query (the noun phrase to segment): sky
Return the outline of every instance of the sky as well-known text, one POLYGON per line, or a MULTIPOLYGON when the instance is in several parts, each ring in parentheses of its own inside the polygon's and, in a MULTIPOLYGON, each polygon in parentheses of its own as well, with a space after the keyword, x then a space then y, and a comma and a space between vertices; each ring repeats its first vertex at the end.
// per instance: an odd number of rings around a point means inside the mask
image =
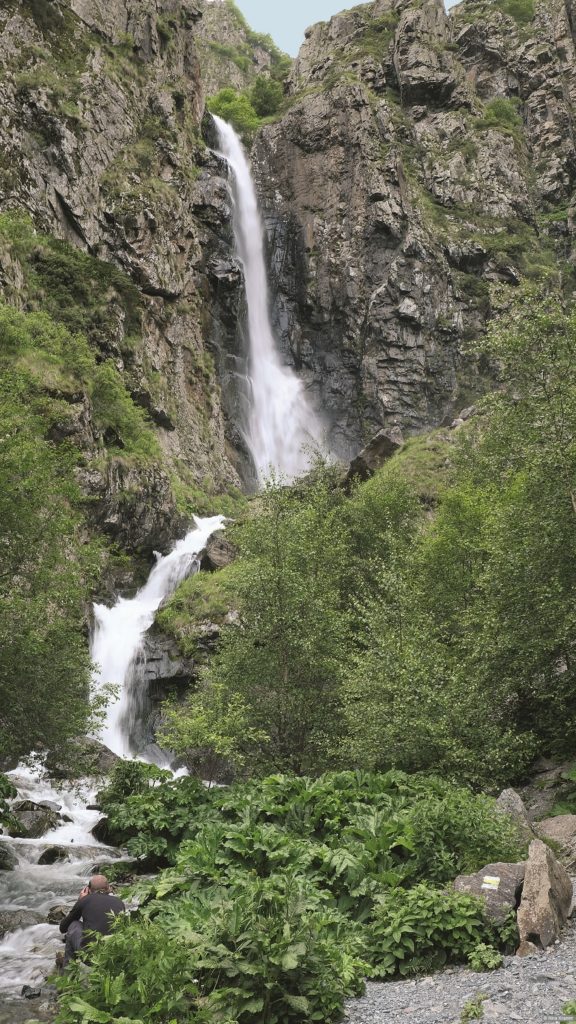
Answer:
MULTIPOLYGON (((316 22, 326 20, 342 10, 359 5, 350 0, 236 0, 237 5, 242 11, 251 27, 256 31, 269 33, 280 48, 294 57, 304 39, 304 32, 307 27, 316 22)), ((445 0, 447 7, 453 6, 456 0, 445 0)))

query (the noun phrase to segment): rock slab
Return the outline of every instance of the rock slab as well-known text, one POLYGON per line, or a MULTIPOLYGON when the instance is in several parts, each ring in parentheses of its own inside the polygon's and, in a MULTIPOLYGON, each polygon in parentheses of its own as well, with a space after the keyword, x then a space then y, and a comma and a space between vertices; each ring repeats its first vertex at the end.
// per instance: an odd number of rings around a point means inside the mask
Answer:
POLYGON ((576 814, 565 814, 546 819, 538 822, 537 829, 539 834, 554 841, 560 845, 562 856, 568 867, 576 867, 576 814))
POLYGON ((550 946, 559 936, 562 927, 570 915, 573 897, 572 882, 566 870, 557 860, 552 851, 539 839, 531 841, 528 861, 526 867, 522 897, 517 917, 521 947, 524 942, 536 944, 540 949, 550 946))
POLYGON ((515 911, 518 905, 524 879, 526 867, 525 863, 514 864, 500 862, 487 865, 474 874, 457 876, 453 887, 459 892, 469 893, 480 897, 484 900, 487 916, 492 920, 499 924, 504 922, 511 911, 515 911))

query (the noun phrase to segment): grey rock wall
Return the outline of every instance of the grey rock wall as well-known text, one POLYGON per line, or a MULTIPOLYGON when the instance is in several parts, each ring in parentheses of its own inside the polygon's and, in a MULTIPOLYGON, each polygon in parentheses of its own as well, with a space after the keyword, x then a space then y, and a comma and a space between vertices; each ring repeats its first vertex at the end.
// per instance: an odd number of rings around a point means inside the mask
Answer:
POLYGON ((571 273, 573 219, 571 210, 576 164, 573 129, 575 58, 570 5, 560 0, 537 4, 534 24, 521 26, 500 11, 497 0, 465 0, 447 17, 441 0, 378 0, 310 28, 289 81, 291 105, 280 120, 260 130, 252 152, 265 214, 272 272, 273 317, 284 351, 301 370, 319 406, 330 414, 332 447, 347 457, 382 426, 417 431, 450 420, 455 410, 486 385, 475 362, 465 355, 468 341, 484 329, 492 308, 488 287, 498 282, 514 288, 523 279, 571 273))

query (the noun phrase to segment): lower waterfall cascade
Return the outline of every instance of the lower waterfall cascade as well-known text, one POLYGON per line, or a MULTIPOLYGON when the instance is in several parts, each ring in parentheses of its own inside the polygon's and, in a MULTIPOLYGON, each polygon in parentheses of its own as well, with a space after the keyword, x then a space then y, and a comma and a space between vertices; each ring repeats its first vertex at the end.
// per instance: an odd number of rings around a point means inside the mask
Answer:
MULTIPOLYGON (((223 152, 234 178, 234 224, 237 249, 244 268, 250 342, 248 416, 242 427, 260 486, 272 471, 289 481, 308 471, 312 453, 321 447, 322 425, 307 397, 304 385, 291 367, 283 364, 275 343, 270 321, 262 228, 254 185, 241 143, 233 129, 219 118, 215 118, 223 152)), ((106 719, 97 737, 119 757, 147 756, 134 743, 134 729, 141 706, 140 656, 145 635, 162 603, 189 574, 199 568, 199 557, 211 535, 225 525, 224 516, 196 519, 193 527, 165 557, 158 556, 145 585, 131 599, 120 597, 112 607, 95 604, 91 656, 96 667, 93 682, 97 693, 113 687, 108 697, 106 719)), ((52 784, 41 767, 19 766, 7 775, 18 790, 18 798, 40 803, 46 801, 59 806, 67 820, 38 839, 18 839, 0 834, 0 841, 18 861, 14 870, 0 871, 0 912, 27 911, 42 917, 56 904, 71 905, 97 863, 117 859, 120 854, 98 842, 91 833, 101 813, 87 808, 94 796, 94 782, 52 784), (55 845, 69 849, 67 859, 50 865, 38 864, 43 851, 55 845)), ((56 924, 39 923, 0 933, 0 999, 11 1001, 19 996, 23 986, 40 987, 53 966, 55 953, 62 947, 56 924)), ((165 765, 169 762, 157 748, 152 759, 165 765)))

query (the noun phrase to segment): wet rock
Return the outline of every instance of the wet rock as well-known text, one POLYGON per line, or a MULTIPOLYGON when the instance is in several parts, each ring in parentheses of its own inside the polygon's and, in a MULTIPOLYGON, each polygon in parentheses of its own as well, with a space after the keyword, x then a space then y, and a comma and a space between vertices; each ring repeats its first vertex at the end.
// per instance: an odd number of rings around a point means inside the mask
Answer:
POLYGON ((102 817, 91 830, 91 834, 100 842, 106 844, 110 844, 113 840, 111 834, 108 818, 106 817, 102 817))
POLYGON ((488 917, 497 923, 501 923, 506 919, 510 912, 516 910, 519 901, 525 874, 525 863, 514 864, 498 862, 487 865, 474 874, 458 876, 454 882, 454 888, 459 892, 469 893, 481 897, 484 901, 488 917))
POLYGON ((520 942, 528 941, 542 948, 548 947, 559 937, 561 929, 571 911, 573 896, 572 882, 564 867, 559 863, 551 850, 539 839, 531 841, 525 875, 522 896, 517 916, 520 942))
POLYGON ((0 910, 0 937, 7 933, 39 924, 44 922, 44 918, 42 914, 29 910, 0 910))
POLYGON ((521 797, 514 789, 509 788, 501 792, 496 802, 496 807, 499 812, 512 819, 523 839, 527 842, 529 842, 536 837, 532 824, 529 818, 527 810, 521 797))
POLYGON ((51 809, 29 801, 23 801, 12 806, 13 815, 19 823, 25 838, 40 838, 47 832, 56 827, 60 821, 59 815, 51 809))
POLYGON ((21 995, 25 998, 30 1000, 34 999, 41 998, 42 994, 42 989, 39 987, 35 987, 28 985, 24 985, 21 990, 21 995))
POLYGON ((69 906, 58 904, 49 909, 46 919, 47 923, 56 925, 66 916, 72 908, 69 906))
POLYGON ((70 850, 60 846, 51 846, 42 852, 38 860, 38 865, 50 865, 62 861, 70 860, 70 850))
POLYGON ((46 769, 50 777, 60 779, 75 779, 87 776, 98 776, 107 775, 119 760, 118 756, 97 740, 86 737, 79 737, 69 742, 66 747, 55 751, 50 751, 46 759, 46 769))
POLYGON ((16 856, 10 847, 6 843, 2 842, 0 845, 0 871, 7 871, 12 870, 17 866, 18 860, 16 856))

